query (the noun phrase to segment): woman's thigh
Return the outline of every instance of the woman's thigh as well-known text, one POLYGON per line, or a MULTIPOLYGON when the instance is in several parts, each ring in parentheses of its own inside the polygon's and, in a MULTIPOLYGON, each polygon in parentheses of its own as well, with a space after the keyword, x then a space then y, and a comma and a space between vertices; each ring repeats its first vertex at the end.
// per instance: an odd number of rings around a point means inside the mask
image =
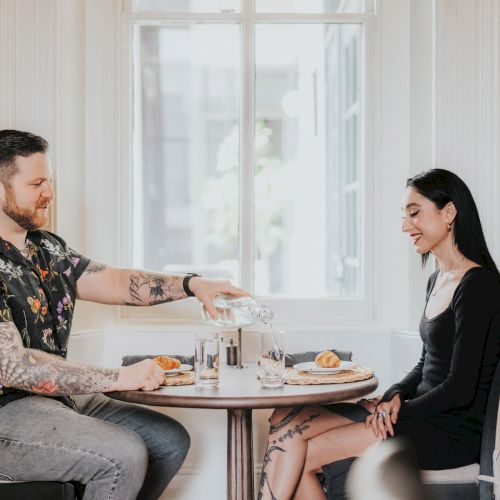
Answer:
POLYGON ((326 464, 352 457, 358 457, 372 444, 381 440, 381 437, 376 437, 371 428, 367 428, 361 421, 340 427, 328 430, 320 434, 309 440, 306 460, 308 469, 317 472, 321 472, 321 467, 326 464))
POLYGON ((351 424, 354 422, 364 420, 365 409, 355 404, 343 403, 338 405, 332 405, 316 407, 308 407, 282 408, 276 410, 271 417, 269 433, 272 440, 274 436, 287 436, 292 432, 299 433, 303 438, 308 440, 331 429, 351 424))

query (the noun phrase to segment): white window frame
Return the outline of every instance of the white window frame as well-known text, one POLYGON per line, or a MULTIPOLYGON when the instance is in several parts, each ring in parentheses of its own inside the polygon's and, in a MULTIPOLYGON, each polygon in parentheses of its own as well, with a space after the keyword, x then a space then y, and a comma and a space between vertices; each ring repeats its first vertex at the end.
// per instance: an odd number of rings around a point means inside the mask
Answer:
MULTIPOLYGON (((133 173, 133 145, 131 139, 133 118, 132 41, 134 23, 165 24, 205 22, 214 23, 237 23, 241 25, 242 39, 251 43, 241 43, 242 77, 241 82, 242 108, 240 128, 241 147, 240 172, 240 286, 252 292, 254 267, 253 175, 254 93, 255 68, 251 63, 254 58, 253 23, 357 23, 363 26, 361 66, 364 70, 362 84, 362 118, 361 182, 363 195, 360 201, 361 225, 361 262, 362 290, 361 297, 347 297, 289 298, 273 296, 256 296, 257 300, 268 305, 275 311, 276 323, 281 327, 304 327, 313 324, 318 328, 328 328, 362 322, 369 322, 374 319, 374 277, 375 273, 374 214, 372 208, 375 202, 375 97, 376 93, 375 76, 377 39, 375 33, 376 10, 372 0, 366 0, 366 13, 318 14, 257 14, 252 12, 253 0, 242 0, 242 13, 139 14, 130 12, 130 1, 123 0, 120 16, 120 121, 119 125, 120 141, 120 265, 127 268, 132 261, 132 214, 131 204, 133 173)), ((199 310, 196 300, 192 299, 149 308, 120 307, 119 320, 148 320, 177 325, 199 323, 199 310)))

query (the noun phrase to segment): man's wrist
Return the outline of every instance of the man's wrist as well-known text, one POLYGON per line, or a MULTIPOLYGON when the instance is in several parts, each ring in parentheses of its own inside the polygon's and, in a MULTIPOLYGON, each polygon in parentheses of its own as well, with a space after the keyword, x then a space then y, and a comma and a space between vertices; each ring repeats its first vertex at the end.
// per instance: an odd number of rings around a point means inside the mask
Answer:
POLYGON ((189 284, 190 280, 194 277, 200 277, 200 275, 195 273, 188 273, 184 276, 183 283, 183 288, 185 292, 188 297, 194 297, 195 295, 191 290, 189 286, 189 284))

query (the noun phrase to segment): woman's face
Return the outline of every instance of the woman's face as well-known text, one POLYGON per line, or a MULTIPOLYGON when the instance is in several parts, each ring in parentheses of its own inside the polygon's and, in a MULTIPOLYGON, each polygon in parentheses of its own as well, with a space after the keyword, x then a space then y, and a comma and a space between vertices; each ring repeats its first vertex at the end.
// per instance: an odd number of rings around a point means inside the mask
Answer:
POLYGON ((447 228, 447 223, 452 221, 446 207, 441 210, 430 200, 419 193, 414 188, 410 187, 406 189, 402 207, 404 215, 403 216, 402 231, 410 236, 416 252, 422 254, 433 251, 434 248, 445 240, 450 233, 447 228))

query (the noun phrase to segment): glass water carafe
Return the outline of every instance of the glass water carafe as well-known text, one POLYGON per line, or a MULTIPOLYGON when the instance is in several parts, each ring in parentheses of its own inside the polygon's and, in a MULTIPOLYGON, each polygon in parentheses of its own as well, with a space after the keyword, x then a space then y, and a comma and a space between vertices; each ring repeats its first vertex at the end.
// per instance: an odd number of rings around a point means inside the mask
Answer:
POLYGON ((227 295, 218 295, 213 302, 219 316, 215 321, 211 318, 203 304, 201 305, 203 321, 207 324, 220 327, 241 328, 250 325, 259 321, 265 324, 270 324, 274 316, 272 310, 266 306, 260 305, 251 297, 234 297, 227 295))

